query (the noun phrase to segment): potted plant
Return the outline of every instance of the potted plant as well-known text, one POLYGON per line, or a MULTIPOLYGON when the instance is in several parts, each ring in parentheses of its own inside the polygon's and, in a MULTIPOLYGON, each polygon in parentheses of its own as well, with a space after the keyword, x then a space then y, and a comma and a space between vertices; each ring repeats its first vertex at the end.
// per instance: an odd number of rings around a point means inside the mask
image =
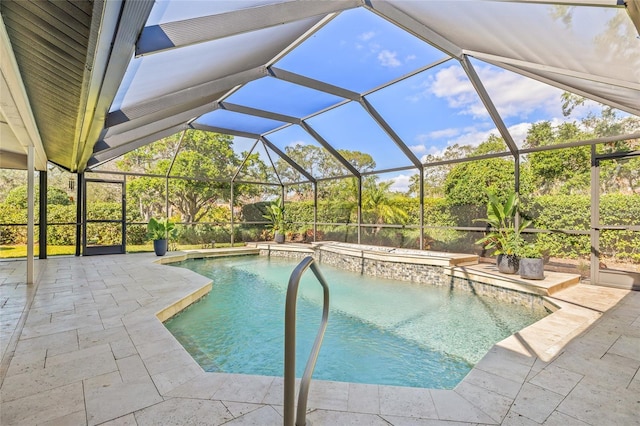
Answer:
POLYGON ((286 228, 286 222, 284 216, 285 212, 284 205, 279 197, 278 199, 266 206, 266 212, 263 217, 270 220, 271 222, 270 226, 274 233, 274 241, 279 244, 284 243, 286 228))
POLYGON ((514 274, 519 270, 519 258, 517 253, 518 249, 522 244, 521 231, 532 223, 528 220, 521 221, 518 227, 515 226, 519 200, 516 193, 511 193, 503 205, 495 194, 488 193, 489 201, 487 208, 487 218, 477 220, 485 222, 489 225, 489 232, 475 243, 483 245, 485 249, 493 249, 493 254, 497 255, 497 259, 496 263, 499 271, 503 273, 514 274))
POLYGON ((520 257, 519 270, 520 277, 525 279, 540 280, 544 279, 544 262, 542 253, 538 247, 534 244, 527 244, 521 246, 517 251, 518 256, 520 257))
POLYGON ((147 231, 148 235, 153 241, 154 247, 154 251, 157 256, 164 256, 167 251, 169 238, 174 238, 177 234, 177 230, 174 223, 165 218, 159 219, 151 218, 147 226, 147 231))

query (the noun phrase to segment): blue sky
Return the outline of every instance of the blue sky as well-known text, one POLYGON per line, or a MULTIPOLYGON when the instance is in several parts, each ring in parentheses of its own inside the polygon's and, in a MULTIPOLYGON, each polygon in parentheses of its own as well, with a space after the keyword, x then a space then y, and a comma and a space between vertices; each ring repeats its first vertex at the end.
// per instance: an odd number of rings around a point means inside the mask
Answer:
MULTIPOLYGON (((446 57, 443 53, 364 9, 345 11, 291 53, 276 63, 277 67, 362 93, 446 57)), ((459 63, 455 59, 449 61, 371 94, 366 97, 419 159, 429 154, 440 155, 450 144, 477 145, 497 131, 480 99, 459 63)), ((561 90, 473 59, 473 65, 517 144, 521 144, 531 123, 547 119, 556 123, 566 120, 561 113, 561 90)), ((337 148, 364 151, 372 155, 379 169, 387 169, 411 164, 393 142, 359 106, 353 102, 308 120, 309 124, 337 148)), ((335 103, 338 98, 269 78, 265 78, 248 85, 229 98, 229 102, 239 103, 301 117, 335 103)), ((303 132, 288 131, 289 135, 272 135, 272 140, 282 149, 288 145, 316 143, 303 132)), ((383 180, 394 179, 394 190, 406 191, 412 171, 384 175, 383 180)))
MULTIPOLYGON (((445 54, 364 8, 344 11, 296 48, 275 63, 276 67, 364 94, 399 77, 447 58, 445 54)), ((498 132, 483 104, 457 60, 450 60, 368 95, 367 99, 417 157, 423 161, 428 154, 441 155, 447 147, 455 144, 476 146, 498 132)), ((559 123, 566 120, 561 111, 561 90, 477 60, 472 59, 472 64, 516 143, 520 146, 531 124, 543 120, 559 123)), ((412 165, 393 141, 357 103, 350 102, 306 121, 335 148, 362 151, 371 154, 380 170, 412 165)), ((340 102, 341 98, 269 77, 248 83, 224 101, 302 118, 340 102)), ((230 7, 247 7, 261 3, 252 1, 222 2, 173 2, 157 2, 148 24, 188 18, 205 14, 219 13, 230 7)), ((285 124, 274 121, 218 109, 196 121, 219 127, 241 129, 261 134, 285 124)), ((183 65, 194 72, 205 74, 222 63, 217 55, 233 53, 214 49, 215 43, 193 46, 182 54, 190 57, 175 63, 175 72, 181 72, 183 65)), ((296 126, 269 135, 269 139, 281 149, 299 144, 318 144, 306 132, 296 126)), ((394 180, 393 190, 406 191, 412 171, 381 175, 381 180, 394 180)), ((236 151, 249 150, 254 141, 236 137, 236 151)), ((585 114, 595 106, 592 102, 574 113, 573 120, 585 114)), ((263 34, 268 37, 277 27, 263 34)))

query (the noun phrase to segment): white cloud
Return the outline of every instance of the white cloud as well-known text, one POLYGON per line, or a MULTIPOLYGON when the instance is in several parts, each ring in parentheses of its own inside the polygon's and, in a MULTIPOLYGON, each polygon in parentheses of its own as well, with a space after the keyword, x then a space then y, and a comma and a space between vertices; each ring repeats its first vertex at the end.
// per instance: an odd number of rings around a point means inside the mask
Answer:
POLYGON ((533 123, 527 122, 523 122, 511 126, 507 129, 515 143, 518 147, 522 147, 527 135, 528 131, 532 124, 533 123))
POLYGON ((398 192, 406 192, 409 190, 409 186, 411 181, 411 177, 416 173, 414 173, 407 175, 401 174, 393 178, 386 179, 381 181, 384 182, 392 181, 393 183, 390 188, 391 191, 398 192))
POLYGON ((397 52, 392 52, 388 50, 382 50, 378 55, 378 59, 382 66, 389 67, 397 67, 401 65, 401 62, 397 58, 397 52))
POLYGON ((406 62, 411 61, 416 59, 418 57, 414 54, 409 54, 411 55, 406 56, 405 60, 406 62))
POLYGON ((426 135, 429 139, 434 139, 447 138, 455 136, 459 134, 460 134, 460 129, 456 128, 446 128, 448 129, 444 129, 433 131, 431 132, 426 135))
POLYGON ((430 155, 436 157, 442 157, 446 148, 439 148, 435 146, 432 146, 428 151, 428 153, 419 158, 422 163, 426 163, 429 158, 428 158, 430 155))
MULTIPOLYGON (((495 67, 485 66, 476 68, 480 79, 490 96, 492 101, 503 118, 514 117, 524 117, 537 110, 543 110, 554 115, 558 113, 560 90, 553 87, 495 67)), ((457 66, 450 66, 439 71, 420 87, 422 97, 433 95, 446 100, 450 108, 459 109, 460 113, 471 115, 475 117, 488 117, 487 111, 462 68, 457 66)))
POLYGON ((411 145, 407 147, 412 151, 412 152, 416 154, 420 154, 426 152, 427 150, 426 146, 423 144, 419 144, 417 145, 411 145))
POLYGON ((358 36, 358 39, 362 41, 367 41, 371 39, 375 36, 375 32, 373 31, 370 31, 363 33, 358 36))
POLYGON ((496 129, 484 130, 470 127, 466 129, 456 138, 448 140, 447 145, 453 145, 457 144, 461 146, 469 145, 474 147, 487 140, 492 133, 496 135, 500 136, 496 129))

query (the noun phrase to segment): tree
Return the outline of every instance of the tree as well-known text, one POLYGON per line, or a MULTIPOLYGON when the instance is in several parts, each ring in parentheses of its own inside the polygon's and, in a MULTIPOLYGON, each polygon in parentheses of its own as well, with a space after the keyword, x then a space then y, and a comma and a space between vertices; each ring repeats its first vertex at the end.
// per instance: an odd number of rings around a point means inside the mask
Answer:
MULTIPOLYGON (((27 194, 28 190, 27 185, 22 185, 12 189, 8 194, 5 200, 5 203, 19 209, 27 209, 27 194)), ((50 186, 47 190, 47 204, 54 205, 69 205, 72 203, 65 191, 55 187, 50 186)), ((39 185, 35 190, 34 200, 37 206, 39 198, 39 185)))
MULTIPOLYGON (((582 146, 556 150, 535 152, 527 155, 527 165, 531 171, 537 191, 535 195, 552 194, 589 194, 590 186, 590 170, 591 146, 582 146)), ((631 134, 640 130, 640 118, 632 116, 621 117, 619 112, 608 106, 602 105, 599 113, 592 112, 578 122, 569 122, 554 126, 548 121, 537 123, 530 127, 524 147, 530 148, 555 145, 568 142, 612 136, 631 134)), ((617 191, 640 192, 640 174, 637 159, 626 161, 607 161, 601 163, 600 174, 604 192, 617 191)), ((596 153, 601 154, 636 151, 640 146, 640 139, 628 139, 596 145, 596 153)), ((563 103, 562 107, 564 116, 570 116, 576 107, 586 104, 586 98, 565 92, 562 97, 563 103)))
MULTIPOLYGON (((387 223, 398 224, 404 224, 408 218, 407 212, 400 208, 393 198, 398 195, 393 193, 389 190, 393 182, 387 181, 378 183, 377 179, 373 178, 363 181, 363 197, 362 202, 363 218, 365 223, 372 223, 380 225, 387 223)), ((373 234, 377 234, 382 228, 378 226, 373 234)))
MULTIPOLYGON (((232 148, 233 140, 231 136, 195 130, 185 132, 180 151, 176 154, 181 135, 177 134, 141 148, 127 154, 117 164, 123 170, 137 171, 155 175, 183 177, 170 179, 169 203, 181 216, 184 222, 198 222, 217 204, 228 202, 230 198, 230 179, 243 161, 234 152, 232 148), (174 154, 176 158, 169 172, 174 154)), ((164 198, 165 180, 152 177, 141 177, 130 181, 128 192, 140 207, 141 213, 148 219, 154 210, 163 210, 159 204, 164 198)), ((257 165, 259 158, 250 158, 250 170, 262 170, 261 166, 257 165)), ((239 186, 238 194, 242 193, 243 186, 239 186)))
MULTIPOLYGON (((591 155, 589 146, 576 147, 534 152, 527 155, 527 166, 532 175, 535 189, 534 195, 551 194, 555 193, 564 194, 583 194, 589 192, 590 172, 590 159, 591 155)), ((532 124, 527 134, 524 146, 528 148, 555 145, 562 143, 592 138, 593 134, 584 132, 575 122, 563 123, 555 127, 548 121, 532 124)))
MULTIPOLYGON (((491 158, 487 159, 454 164, 444 180, 444 193, 446 198, 451 205, 486 205, 488 201, 487 191, 493 193, 500 199, 504 199, 514 190, 514 178, 515 166, 513 160, 505 158, 491 158)), ((473 150, 470 155, 479 155, 504 152, 504 143, 501 138, 491 134, 488 139, 473 150)))
MULTIPOLYGON (((424 191, 425 197, 440 197, 444 196, 443 187, 447 175, 456 164, 447 164, 436 166, 429 166, 429 163, 432 163, 449 160, 453 160, 468 157, 473 153, 474 149, 472 146, 455 144, 446 148, 441 156, 431 154, 427 155, 423 162, 427 165, 424 169, 424 191)), ((419 196, 419 174, 411 176, 409 188, 409 195, 419 196)))

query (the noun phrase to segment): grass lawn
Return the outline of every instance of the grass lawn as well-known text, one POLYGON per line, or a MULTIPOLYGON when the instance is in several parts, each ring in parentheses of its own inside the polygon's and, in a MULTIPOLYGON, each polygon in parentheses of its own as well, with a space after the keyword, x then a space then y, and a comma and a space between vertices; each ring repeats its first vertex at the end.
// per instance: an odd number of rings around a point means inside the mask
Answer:
MULTIPOLYGON (((0 247, 0 259, 16 258, 27 257, 27 245, 4 245, 0 247)), ((75 255, 75 245, 62 246, 48 245, 47 248, 47 256, 68 255, 75 255)), ((143 245, 127 245, 127 253, 153 252, 153 245, 151 242, 143 245)), ((177 250, 199 249, 203 247, 199 244, 194 245, 178 245, 177 250)), ((216 243, 216 248, 227 247, 232 245, 228 243, 216 243)), ((38 245, 35 245, 34 252, 37 258, 38 250, 38 245)), ((244 246, 243 242, 235 243, 234 246, 244 246)))

